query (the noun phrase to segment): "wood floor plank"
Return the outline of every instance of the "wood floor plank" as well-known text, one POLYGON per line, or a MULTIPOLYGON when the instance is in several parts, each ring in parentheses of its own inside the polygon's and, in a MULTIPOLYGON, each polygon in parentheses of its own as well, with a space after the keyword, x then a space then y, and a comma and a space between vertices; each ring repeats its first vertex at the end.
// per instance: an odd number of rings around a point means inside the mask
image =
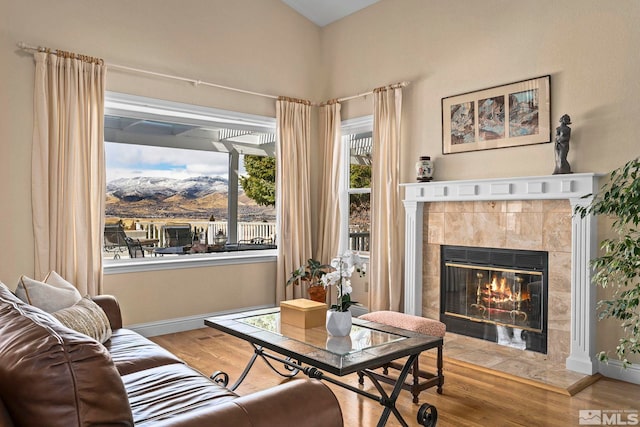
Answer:
MULTIPOLYGON (((403 390, 398 401, 398 408, 409 425, 417 425, 416 416, 419 406, 426 402, 436 406, 438 413, 438 427, 556 427, 578 426, 579 410, 629 410, 640 411, 640 386, 607 378, 603 378, 572 396, 565 395, 493 375, 487 372, 445 362, 445 377, 444 394, 438 395, 433 388, 422 392, 419 404, 413 404, 411 394, 403 390)), ((208 375, 217 370, 229 373, 231 384, 237 379, 252 354, 252 347, 242 340, 209 328, 204 328, 190 331, 153 337, 153 341, 168 349, 193 367, 208 375)), ((383 409, 378 403, 334 385, 329 385, 339 400, 347 427, 374 427, 383 409)), ((259 360, 237 391, 241 395, 247 394, 279 384, 286 380, 277 375, 259 360)), ((357 376, 354 374, 341 379, 358 388, 357 376)), ((375 389, 368 380, 361 388, 375 393, 375 389)), ((392 416, 387 425, 393 427, 400 425, 392 416)), ((429 366, 432 360, 425 356, 419 363, 429 366)))

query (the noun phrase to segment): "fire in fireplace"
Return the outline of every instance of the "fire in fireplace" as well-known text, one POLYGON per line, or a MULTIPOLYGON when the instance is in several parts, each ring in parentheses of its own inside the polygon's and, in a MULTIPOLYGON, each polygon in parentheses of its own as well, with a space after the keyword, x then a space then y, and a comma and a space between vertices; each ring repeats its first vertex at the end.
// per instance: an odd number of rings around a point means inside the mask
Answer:
POLYGON ((447 326, 447 330, 451 332, 488 340, 513 347, 546 353, 547 349, 547 282, 548 252, 453 246, 441 246, 441 319, 447 326))

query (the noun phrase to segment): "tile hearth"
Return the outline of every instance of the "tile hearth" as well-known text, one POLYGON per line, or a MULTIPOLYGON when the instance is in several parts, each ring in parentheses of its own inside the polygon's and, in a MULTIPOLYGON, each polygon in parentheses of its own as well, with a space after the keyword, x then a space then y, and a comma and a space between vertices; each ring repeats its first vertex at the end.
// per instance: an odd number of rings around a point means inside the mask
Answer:
POLYGON ((483 340, 464 336, 447 332, 445 336, 444 349, 445 371, 447 363, 457 364, 472 368, 548 390, 567 395, 574 395, 596 381, 601 377, 599 374, 589 375, 568 370, 563 362, 556 362, 549 360, 547 356, 543 354, 529 351, 524 351, 483 340))

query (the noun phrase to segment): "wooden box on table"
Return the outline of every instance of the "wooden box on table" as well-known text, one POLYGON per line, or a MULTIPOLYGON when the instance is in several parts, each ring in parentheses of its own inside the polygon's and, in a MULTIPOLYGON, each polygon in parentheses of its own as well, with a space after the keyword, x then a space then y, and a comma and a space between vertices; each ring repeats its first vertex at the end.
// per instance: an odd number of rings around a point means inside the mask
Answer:
POLYGON ((281 323, 307 329, 325 325, 326 318, 327 304, 301 298, 292 300, 282 301, 280 304, 281 323))

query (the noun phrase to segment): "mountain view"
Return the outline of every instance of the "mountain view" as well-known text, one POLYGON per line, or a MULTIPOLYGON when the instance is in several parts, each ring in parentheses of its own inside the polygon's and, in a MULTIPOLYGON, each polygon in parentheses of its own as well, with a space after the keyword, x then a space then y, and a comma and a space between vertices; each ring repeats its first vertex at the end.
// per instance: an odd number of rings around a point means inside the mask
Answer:
MULTIPOLYGON (((106 217, 132 218, 190 218, 208 220, 212 215, 218 220, 227 219, 228 182, 225 178, 218 177, 202 176, 182 179, 155 177, 144 177, 122 178, 110 181, 107 185, 106 217)), ((238 197, 238 221, 273 221, 275 217, 275 207, 259 206, 240 189, 238 197)))

